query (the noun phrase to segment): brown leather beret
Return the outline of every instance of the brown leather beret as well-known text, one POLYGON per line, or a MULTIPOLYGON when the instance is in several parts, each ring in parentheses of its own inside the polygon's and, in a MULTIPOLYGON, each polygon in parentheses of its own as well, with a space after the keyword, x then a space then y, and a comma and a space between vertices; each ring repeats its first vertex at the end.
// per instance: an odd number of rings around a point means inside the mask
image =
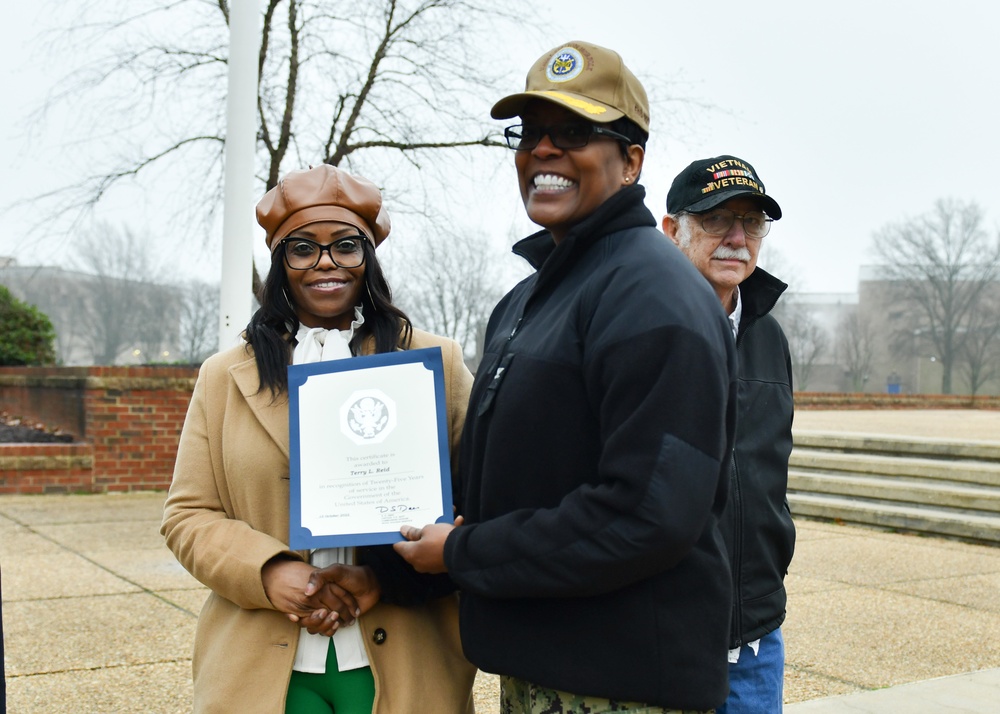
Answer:
POLYGON ((367 179, 352 175, 334 166, 325 164, 313 168, 291 171, 263 196, 256 208, 257 221, 266 230, 266 244, 272 252, 280 240, 296 230, 311 223, 329 220, 339 221, 354 226, 377 247, 390 233, 390 219, 383 205, 380 190, 367 179))

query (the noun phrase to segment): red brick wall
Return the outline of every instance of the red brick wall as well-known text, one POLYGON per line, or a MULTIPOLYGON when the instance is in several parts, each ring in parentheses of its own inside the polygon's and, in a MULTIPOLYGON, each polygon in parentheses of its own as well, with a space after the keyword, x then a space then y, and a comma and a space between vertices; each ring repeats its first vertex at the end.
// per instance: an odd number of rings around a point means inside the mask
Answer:
MULTIPOLYGON (((163 367, 94 367, 48 368, 0 367, 0 409, 14 415, 60 428, 76 437, 76 444, 0 444, 0 493, 100 492, 165 489, 169 486, 178 440, 197 373, 197 368, 163 367)), ((955 395, 796 393, 796 409, 926 409, 959 408, 1000 409, 1000 397, 974 397, 955 395)))
POLYGON ((93 445, 88 443, 32 444, 0 444, 0 494, 30 494, 92 492, 96 491, 93 476, 93 445))
POLYGON ((1000 410, 1000 396, 984 396, 925 394, 850 393, 803 392, 796 392, 795 397, 795 409, 821 409, 825 410, 846 409, 968 409, 1000 410))
POLYGON ((0 372, 0 409, 19 417, 38 419, 44 414, 44 423, 51 429, 59 429, 83 439, 85 420, 83 397, 87 376, 87 368, 47 368, 1 367, 0 372))
POLYGON ((41 493, 57 491, 97 492, 166 489, 170 482, 178 441, 197 372, 197 368, 153 367, 24 368, 0 367, 0 407, 8 413, 63 429, 76 437, 77 444, 37 445, 0 445, 0 493, 41 493), (28 455, 48 457, 26 461, 28 455))

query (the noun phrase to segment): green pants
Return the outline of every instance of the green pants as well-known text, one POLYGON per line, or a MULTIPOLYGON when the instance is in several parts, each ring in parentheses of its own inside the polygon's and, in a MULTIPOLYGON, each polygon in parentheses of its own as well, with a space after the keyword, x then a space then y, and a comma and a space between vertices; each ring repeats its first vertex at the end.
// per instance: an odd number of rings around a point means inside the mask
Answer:
POLYGON ((712 710, 708 712, 701 712, 676 710, 634 702, 618 701, 579 695, 541 687, 513 677, 500 676, 501 693, 500 700, 500 714, 601 714, 613 712, 623 714, 711 714, 712 710))
POLYGON ((285 714, 371 714, 373 706, 375 693, 374 681, 370 667, 366 667, 339 672, 336 654, 336 648, 331 641, 328 650, 325 674, 316 674, 293 671, 291 677, 286 699, 285 714))

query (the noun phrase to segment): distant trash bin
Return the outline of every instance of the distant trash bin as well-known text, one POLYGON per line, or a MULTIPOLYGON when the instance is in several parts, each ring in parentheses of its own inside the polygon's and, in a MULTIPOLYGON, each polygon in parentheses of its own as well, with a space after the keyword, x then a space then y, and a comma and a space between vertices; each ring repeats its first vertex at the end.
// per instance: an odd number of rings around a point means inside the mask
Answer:
POLYGON ((892 372, 887 379, 887 394, 901 394, 901 383, 902 379, 900 375, 892 372))

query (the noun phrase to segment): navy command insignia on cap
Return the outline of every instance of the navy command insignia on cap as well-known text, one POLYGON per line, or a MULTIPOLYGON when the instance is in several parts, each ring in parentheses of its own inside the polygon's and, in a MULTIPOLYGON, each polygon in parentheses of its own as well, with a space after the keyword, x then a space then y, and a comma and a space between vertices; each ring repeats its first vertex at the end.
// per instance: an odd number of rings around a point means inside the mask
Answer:
POLYGON ((552 82, 565 82, 574 79, 583 71, 585 64, 584 59, 579 50, 573 47, 568 46, 554 53, 546 71, 546 78, 552 82))

